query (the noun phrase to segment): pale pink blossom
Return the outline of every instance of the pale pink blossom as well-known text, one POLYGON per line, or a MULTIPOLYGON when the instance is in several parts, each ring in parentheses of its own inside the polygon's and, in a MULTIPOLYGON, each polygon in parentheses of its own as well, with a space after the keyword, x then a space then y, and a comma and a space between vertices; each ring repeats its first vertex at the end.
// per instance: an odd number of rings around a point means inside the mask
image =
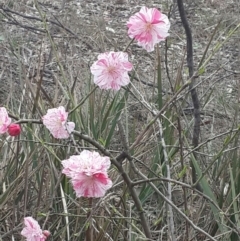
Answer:
POLYGON ((8 130, 8 126, 9 126, 11 122, 11 118, 9 118, 8 113, 5 107, 0 107, 0 134, 3 134, 7 132, 8 130))
POLYGON ((80 153, 80 155, 76 155, 70 156, 70 158, 62 161, 63 168, 62 173, 71 179, 71 182, 76 193, 76 197, 95 197, 95 198, 104 196, 106 192, 112 185, 112 181, 108 176, 107 171, 111 165, 109 157, 105 156, 100 156, 99 152, 85 150, 80 153))
POLYGON ((145 49, 149 52, 153 51, 154 49, 155 44, 159 43, 161 41, 165 40, 165 38, 169 35, 168 31, 170 27, 170 23, 168 17, 164 14, 161 13, 158 9, 154 8, 141 7, 141 11, 137 13, 130 17, 129 21, 127 22, 128 32, 129 37, 134 39, 137 40, 139 46, 143 47, 145 49))
POLYGON ((97 61, 92 64, 91 69, 91 73, 93 74, 94 78, 94 83, 100 87, 102 89, 108 89, 119 90, 121 86, 126 86, 131 81, 127 72, 132 70, 132 65, 128 60, 128 54, 123 52, 114 52, 110 51, 112 52, 107 52, 99 55, 97 61))
POLYGON ((74 130, 75 126, 75 123, 73 122, 67 122, 68 114, 68 112, 66 112, 64 107, 60 106, 61 107, 50 109, 49 108, 46 115, 42 117, 43 123, 46 127, 51 133, 55 138, 61 139, 68 138, 70 133, 74 130))
POLYGON ((45 241, 50 234, 50 232, 46 230, 42 231, 42 230, 39 225, 37 221, 31 217, 26 217, 25 216, 24 221, 25 226, 21 232, 21 235, 25 237, 26 239, 26 241, 45 241))

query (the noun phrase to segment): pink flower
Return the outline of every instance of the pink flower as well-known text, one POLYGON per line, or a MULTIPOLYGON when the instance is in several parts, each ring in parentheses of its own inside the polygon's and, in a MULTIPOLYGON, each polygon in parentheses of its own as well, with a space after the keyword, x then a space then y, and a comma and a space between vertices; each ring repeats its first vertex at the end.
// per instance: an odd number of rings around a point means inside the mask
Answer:
POLYGON ((143 47, 145 49, 149 52, 153 51, 154 49, 154 45, 164 40, 169 35, 168 31, 170 27, 170 23, 168 17, 155 8, 152 8, 142 7, 140 11, 140 12, 137 13, 130 17, 129 21, 127 22, 128 32, 129 37, 137 40, 139 46, 143 47))
POLYGON ((91 152, 87 150, 83 150, 79 155, 73 155, 68 159, 62 161, 63 168, 62 173, 66 175, 66 176, 70 178, 77 197, 95 197, 95 198, 104 196, 107 190, 112 187, 112 182, 108 176, 107 171, 111 165, 109 157, 104 157, 100 156, 98 152, 91 152))
POLYGON ((102 89, 108 89, 119 90, 121 86, 124 86, 130 83, 130 79, 128 75, 128 71, 131 71, 132 67, 132 64, 128 61, 128 57, 127 53, 121 52, 111 52, 113 51, 105 53, 99 55, 97 60, 91 67, 91 72, 94 76, 94 83, 100 87, 102 89))
POLYGON ((25 237, 27 241, 45 241, 50 234, 50 232, 46 230, 42 231, 37 221, 35 220, 31 217, 26 217, 25 216, 24 221, 25 226, 21 232, 21 235, 25 237))
POLYGON ((6 133, 11 122, 11 118, 9 118, 7 111, 4 107, 0 107, 0 134, 2 134, 6 133))
POLYGON ((15 123, 11 124, 8 126, 8 132, 10 136, 18 136, 21 132, 21 128, 19 124, 13 124, 15 123))
POLYGON ((46 127, 51 133, 55 138, 64 139, 64 138, 68 138, 70 133, 74 130, 75 126, 75 123, 71 122, 67 122, 68 112, 66 112, 64 107, 60 106, 61 107, 50 109, 48 110, 46 115, 42 117, 43 123, 46 127))

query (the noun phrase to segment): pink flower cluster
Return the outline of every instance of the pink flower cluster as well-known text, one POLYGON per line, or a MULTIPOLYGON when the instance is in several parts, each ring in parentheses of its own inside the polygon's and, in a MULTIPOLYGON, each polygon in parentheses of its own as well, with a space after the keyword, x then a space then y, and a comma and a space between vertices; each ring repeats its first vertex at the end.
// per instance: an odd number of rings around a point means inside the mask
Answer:
POLYGON ((107 190, 112 187, 112 182, 108 176, 107 171, 111 165, 109 157, 105 156, 105 157, 100 156, 96 151, 91 152, 87 150, 83 150, 79 155, 73 155, 68 159, 62 161, 63 168, 62 173, 71 179, 71 182, 76 193, 76 197, 94 197, 96 198, 104 196, 107 190))
POLYGON ((32 218, 33 217, 26 217, 25 216, 24 221, 25 226, 21 232, 21 235, 25 237, 26 239, 26 241, 44 241, 50 236, 50 232, 47 230, 42 231, 37 221, 32 218))
POLYGON ((71 133, 74 129, 75 127, 75 123, 73 122, 67 122, 68 114, 63 106, 61 106, 57 108, 48 109, 47 114, 42 117, 43 123, 53 136, 54 137, 60 139, 68 138, 71 133))
MULTIPOLYGON (((71 181, 77 197, 99 198, 105 195, 106 191, 112 187, 112 182, 107 172, 111 164, 109 157, 101 157, 98 152, 85 150, 78 155, 69 156, 70 158, 62 161, 63 168, 62 173, 66 175, 71 181)), ((127 23, 129 37, 136 40, 138 45, 150 52, 154 50, 155 45, 166 39, 170 27, 170 23, 167 16, 163 14, 156 8, 152 8, 142 7, 139 12, 130 17, 127 23)), ((91 72, 94 77, 94 83, 102 89, 107 89, 119 90, 121 87, 129 84, 130 80, 128 72, 132 70, 133 66, 128 60, 128 54, 123 52, 116 52, 110 51, 99 55, 97 60, 91 67, 91 72)), ((53 136, 60 139, 68 138, 75 128, 75 122, 67 122, 68 114, 63 106, 56 108, 48 109, 47 114, 42 117, 43 123, 53 136)), ((30 217, 24 218, 25 226, 21 233, 29 241, 45 241, 50 234, 47 230, 42 231, 37 221, 30 217)), ((5 107, 0 107, 0 134, 7 132, 12 136, 20 135, 21 129, 18 124, 12 124, 5 107)))
POLYGON ((0 107, 0 134, 3 134, 7 132, 11 136, 18 136, 21 132, 21 128, 19 124, 16 124, 12 123, 11 125, 11 118, 9 118, 8 113, 5 107, 0 107))
MULTIPOLYGON (((128 34, 130 38, 137 40, 138 45, 150 52, 154 50, 154 46, 160 42, 166 39, 170 27, 170 23, 168 17, 157 9, 153 8, 142 7, 140 11, 132 16, 127 23, 128 30, 128 34)), ((123 86, 129 84, 130 80, 127 72, 132 70, 132 64, 128 61, 128 57, 127 53, 121 52, 114 52, 110 51, 99 55, 97 61, 92 64, 91 68, 91 72, 94 77, 94 83, 102 89, 108 89, 119 90, 123 86)))

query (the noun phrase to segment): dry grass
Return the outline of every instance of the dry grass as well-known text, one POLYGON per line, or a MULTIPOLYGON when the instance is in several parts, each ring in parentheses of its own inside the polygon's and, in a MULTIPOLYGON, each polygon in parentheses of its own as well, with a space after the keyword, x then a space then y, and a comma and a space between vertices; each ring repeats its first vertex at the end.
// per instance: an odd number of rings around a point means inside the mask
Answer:
MULTIPOLYGON (((118 93, 105 93, 97 89, 88 98, 84 99, 94 88, 89 68, 99 53, 111 50, 123 50, 130 41, 126 33, 126 20, 143 5, 161 8, 163 12, 170 14, 171 24, 171 33, 166 43, 160 45, 163 94, 163 103, 167 103, 178 89, 186 83, 188 74, 186 62, 186 38, 176 6, 171 6, 172 1, 128 1, 122 4, 107 1, 40 1, 37 9, 32 0, 11 1, 1 4, 0 47, 0 106, 5 106, 15 120, 32 119, 40 119, 49 107, 63 105, 70 111, 81 104, 69 117, 76 123, 76 129, 107 148, 114 157, 121 153, 127 140, 130 146, 153 118, 152 110, 158 111, 157 73, 157 60, 155 52, 150 54, 143 50, 133 43, 127 51, 135 67, 135 76, 130 89, 122 90, 118 93), (116 124, 116 117, 121 111, 121 124, 116 124), (121 125, 126 135, 122 135, 121 125), (107 124, 103 129, 104 120, 107 124)), ((141 202, 154 240, 170 240, 167 204, 165 199, 149 184, 154 184, 160 192, 167 196, 167 184, 170 180, 163 180, 166 175, 166 157, 162 154, 165 148, 169 160, 172 182, 172 200, 177 209, 173 208, 175 233, 177 240, 209 240, 204 234, 185 221, 190 219, 198 227, 209 234, 217 240, 238 240, 235 227, 239 227, 238 204, 240 190, 239 181, 239 107, 240 53, 239 28, 230 36, 231 31, 239 25, 239 1, 202 1, 186 1, 186 11, 193 34, 194 61, 196 71, 206 47, 210 43, 205 59, 209 61, 201 68, 196 82, 201 106, 201 134, 197 164, 200 168, 199 175, 204 174, 201 184, 204 188, 204 194, 198 193, 192 185, 189 163, 192 158, 191 138, 193 121, 192 106, 187 89, 183 90, 161 116, 161 122, 151 126, 131 152, 132 161, 124 160, 122 169, 134 181, 144 180, 143 174, 153 181, 146 180, 134 187, 141 202), (166 147, 162 146, 161 133, 162 124, 166 147), (181 210, 188 218, 181 216, 181 210)), ((69 183, 61 174, 61 161, 80 150, 97 148, 79 137, 69 140, 60 142, 52 138, 41 125, 29 123, 22 124, 23 131, 19 139, 1 135, 0 143, 0 240, 21 240, 22 221, 24 216, 34 216, 43 228, 50 230, 52 234, 49 240, 84 240, 86 228, 89 224, 88 214, 91 209, 93 240, 147 240, 143 230, 143 225, 130 192, 119 171, 114 165, 109 173, 115 185, 105 197, 90 205, 88 200, 83 198, 77 199, 69 183)))

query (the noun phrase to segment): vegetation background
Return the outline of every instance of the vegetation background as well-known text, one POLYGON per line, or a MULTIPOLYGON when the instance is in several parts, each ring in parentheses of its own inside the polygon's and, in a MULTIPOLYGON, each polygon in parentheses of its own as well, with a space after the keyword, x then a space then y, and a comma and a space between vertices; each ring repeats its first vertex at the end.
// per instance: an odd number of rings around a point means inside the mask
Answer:
POLYGON ((240 182, 239 140, 240 64, 240 4, 238 0, 203 0, 183 1, 186 15, 193 37, 193 59, 194 73, 192 78, 186 58, 189 54, 186 47, 187 39, 178 8, 179 1, 162 0, 94 1, 64 0, 60 1, 6 0, 0 2, 0 106, 5 106, 15 121, 21 123, 22 133, 18 138, 2 135, 0 139, 0 240, 23 240, 20 234, 23 227, 23 217, 32 216, 40 222, 42 229, 48 229, 51 233, 49 240, 173 240, 219 240, 240 240, 240 221, 239 204, 240 182), (112 167, 109 175, 115 184, 105 197, 91 201, 85 198, 76 198, 69 181, 61 174, 61 161, 84 149, 95 150, 111 157, 112 167), (169 38, 152 53, 148 53, 133 42, 128 46, 130 40, 127 35, 126 21, 143 6, 158 8, 170 18, 171 26, 169 38), (98 54, 107 51, 122 51, 127 47, 129 57, 134 66, 131 76, 131 84, 117 92, 100 90, 94 86, 89 68, 96 59, 98 54), (48 108, 63 106, 69 111, 69 120, 76 122, 76 131, 69 140, 61 141, 54 139, 42 125, 40 120, 48 108), (192 89, 196 90, 200 106, 198 114, 200 131, 197 143, 193 141, 196 121, 196 109, 191 97, 192 89))

